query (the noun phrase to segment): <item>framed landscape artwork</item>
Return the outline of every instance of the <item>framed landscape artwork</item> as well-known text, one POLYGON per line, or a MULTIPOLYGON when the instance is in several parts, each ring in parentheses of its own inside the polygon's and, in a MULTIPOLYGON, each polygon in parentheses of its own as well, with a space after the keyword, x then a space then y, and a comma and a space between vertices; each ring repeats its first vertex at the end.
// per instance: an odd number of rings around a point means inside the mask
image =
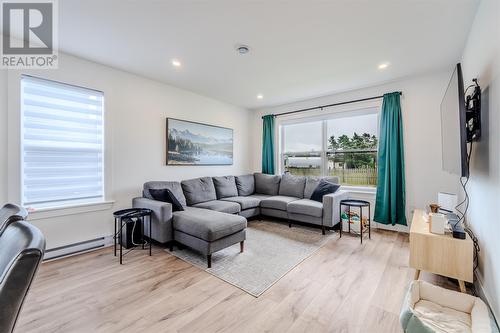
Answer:
POLYGON ((167 134, 167 165, 233 165, 233 129, 171 118, 166 118, 167 134))

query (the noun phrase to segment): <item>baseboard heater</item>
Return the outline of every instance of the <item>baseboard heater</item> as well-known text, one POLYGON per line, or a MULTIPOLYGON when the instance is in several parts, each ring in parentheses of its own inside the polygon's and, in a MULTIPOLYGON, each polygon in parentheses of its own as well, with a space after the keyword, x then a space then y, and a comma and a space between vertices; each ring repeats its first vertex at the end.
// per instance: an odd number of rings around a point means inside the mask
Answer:
POLYGON ((74 255, 95 250, 101 248, 111 245, 112 243, 111 237, 101 237, 94 239, 75 243, 64 246, 54 248, 46 250, 44 257, 44 261, 47 260, 51 260, 74 255))

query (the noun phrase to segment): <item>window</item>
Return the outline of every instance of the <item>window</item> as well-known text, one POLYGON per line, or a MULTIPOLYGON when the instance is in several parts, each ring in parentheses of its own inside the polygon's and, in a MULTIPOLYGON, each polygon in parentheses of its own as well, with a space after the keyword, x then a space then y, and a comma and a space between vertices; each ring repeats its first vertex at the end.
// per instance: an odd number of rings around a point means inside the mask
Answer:
POLYGON ((309 175, 338 176, 342 185, 370 187, 376 186, 377 182, 378 119, 378 110, 371 108, 352 112, 336 113, 320 120, 305 119, 301 120, 294 120, 289 123, 285 120, 281 125, 280 133, 281 151, 280 155, 282 171, 297 175, 309 175))
POLYGON ((21 76, 21 163, 22 202, 24 206, 37 208, 63 206, 84 203, 102 202, 104 198, 103 157, 104 148, 103 107, 104 96, 102 92, 27 76, 21 76))
POLYGON ((292 124, 284 127, 283 131, 284 141, 284 148, 283 159, 284 169, 294 175, 321 175, 321 163, 322 137, 321 133, 322 129, 322 122, 315 122, 292 124))

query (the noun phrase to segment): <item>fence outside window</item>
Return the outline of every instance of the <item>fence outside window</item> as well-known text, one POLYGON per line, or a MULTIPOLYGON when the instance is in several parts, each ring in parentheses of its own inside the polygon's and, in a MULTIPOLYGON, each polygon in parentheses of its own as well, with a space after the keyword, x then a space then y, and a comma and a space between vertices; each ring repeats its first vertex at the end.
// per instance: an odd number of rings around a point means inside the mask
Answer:
POLYGON ((287 152, 282 155, 284 163, 285 172, 289 172, 294 175, 319 176, 324 174, 330 176, 337 176, 342 185, 365 186, 375 187, 377 184, 377 149, 355 149, 353 150, 330 150, 326 151, 326 165, 322 165, 322 152, 287 152))

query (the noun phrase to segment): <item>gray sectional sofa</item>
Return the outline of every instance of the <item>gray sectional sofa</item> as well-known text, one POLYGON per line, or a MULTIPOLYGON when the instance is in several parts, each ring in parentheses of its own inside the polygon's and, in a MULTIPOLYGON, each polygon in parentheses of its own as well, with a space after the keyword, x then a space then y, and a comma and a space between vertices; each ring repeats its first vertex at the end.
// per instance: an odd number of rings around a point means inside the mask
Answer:
MULTIPOLYGON (((257 173, 241 176, 205 177, 181 181, 154 181, 145 183, 143 189, 143 197, 133 198, 133 207, 148 208, 152 210, 152 239, 162 243, 170 242, 172 248, 173 241, 191 247, 206 255, 210 268, 211 254, 226 247, 240 242, 242 252, 247 218, 268 216, 289 220, 290 226, 294 221, 320 226, 324 235, 326 229, 330 229, 340 221, 339 210, 339 201, 347 198, 347 192, 341 191, 323 196, 323 203, 310 200, 311 195, 322 178, 316 177, 295 176, 288 174, 282 176, 257 173), (148 190, 168 188, 176 197, 185 210, 173 212, 171 204, 154 200, 148 190)), ((338 177, 328 177, 329 182, 338 183, 338 177)))

